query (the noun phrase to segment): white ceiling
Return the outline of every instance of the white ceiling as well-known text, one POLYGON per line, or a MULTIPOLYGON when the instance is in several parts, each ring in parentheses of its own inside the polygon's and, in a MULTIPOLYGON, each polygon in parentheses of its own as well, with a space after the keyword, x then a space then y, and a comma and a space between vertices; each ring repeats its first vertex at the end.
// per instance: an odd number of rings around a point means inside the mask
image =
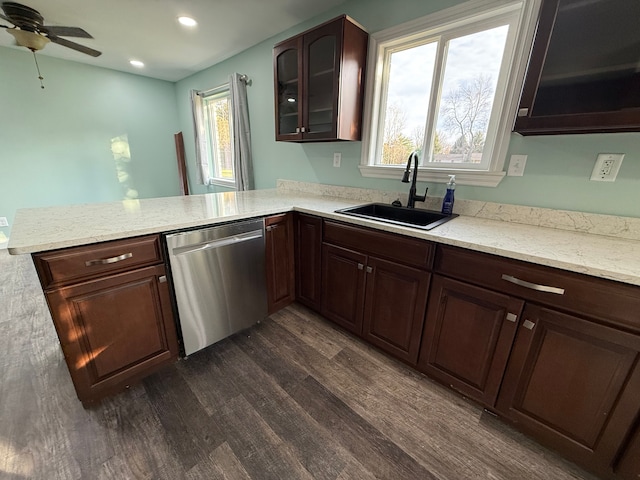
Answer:
MULTIPOLYGON (((94 39, 66 38, 102 52, 100 57, 95 58, 52 43, 48 44, 39 54, 50 56, 171 81, 177 81, 234 55, 270 37, 343 3, 345 0, 116 0, 18 0, 23 4, 39 11, 45 20, 44 25, 73 26, 81 27, 92 35, 94 39), (198 26, 192 29, 181 26, 176 19, 182 15, 190 16, 198 20, 198 26), (129 59, 138 59, 146 64, 142 70, 129 65, 129 59)), ((14 37, 0 29, 0 45, 20 48, 30 55, 26 48, 14 46, 14 37)), ((0 19, 0 24, 8 23, 0 19)))

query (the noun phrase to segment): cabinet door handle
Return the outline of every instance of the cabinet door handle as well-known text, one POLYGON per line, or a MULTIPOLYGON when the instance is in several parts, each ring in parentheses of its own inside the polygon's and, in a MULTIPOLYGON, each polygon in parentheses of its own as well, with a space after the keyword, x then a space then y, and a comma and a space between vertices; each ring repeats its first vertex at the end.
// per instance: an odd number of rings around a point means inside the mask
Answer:
POLYGON ((563 288, 556 287, 537 284, 533 283, 523 280, 517 278, 509 275, 503 274, 501 278, 504 280, 517 285, 537 291, 558 294, 563 295, 565 291, 563 288))
POLYGON ((301 132, 304 133, 307 131, 305 127, 304 126, 301 128, 301 132))
POLYGON ((517 320, 517 315, 510 312, 508 312, 506 316, 506 320, 507 320, 511 322, 516 322, 517 320))
POLYGON ((103 259, 96 259, 85 262, 85 266, 89 267, 96 265, 105 265, 119 262, 132 257, 134 253, 126 253, 121 255, 103 259))
POLYGON ((265 229, 267 232, 272 230, 273 228, 273 226, 266 226, 265 229))
POLYGON ((368 266, 366 268, 366 273, 372 273, 373 270, 372 267, 368 266))
POLYGON ((527 319, 523 323, 523 327, 528 329, 531 330, 535 327, 535 323, 527 319))
POLYGON ((165 283, 167 282, 167 278, 166 275, 163 275, 158 278, 159 283, 165 283))
POLYGON ((528 116, 529 112, 529 109, 527 108, 520 108, 518 111, 518 117, 524 117, 528 116))
POLYGON ((364 266, 363 264, 359 263, 357 265, 358 270, 363 270, 364 266))
POLYGON ((300 127, 296 127, 296 133, 295 131, 296 134, 300 133, 300 127))

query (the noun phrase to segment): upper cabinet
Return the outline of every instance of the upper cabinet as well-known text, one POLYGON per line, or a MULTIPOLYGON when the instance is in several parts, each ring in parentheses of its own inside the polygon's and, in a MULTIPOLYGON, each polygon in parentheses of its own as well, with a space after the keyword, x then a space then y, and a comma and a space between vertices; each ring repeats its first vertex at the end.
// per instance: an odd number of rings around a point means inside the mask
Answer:
POLYGON ((525 135, 640 131, 640 30, 636 25, 640 14, 640 2, 633 0, 543 0, 538 25, 514 130, 525 135))
POLYGON ((368 38, 368 34, 350 18, 344 15, 278 44, 274 48, 275 118, 276 140, 301 142, 312 141, 361 140, 362 109, 364 90, 364 77, 368 38))

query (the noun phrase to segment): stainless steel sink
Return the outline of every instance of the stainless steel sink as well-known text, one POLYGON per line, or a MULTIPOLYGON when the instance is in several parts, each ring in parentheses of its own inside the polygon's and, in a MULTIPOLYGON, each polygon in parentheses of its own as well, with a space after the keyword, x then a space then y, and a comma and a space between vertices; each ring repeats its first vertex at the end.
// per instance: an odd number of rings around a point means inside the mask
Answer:
POLYGON ((435 211, 421 209, 402 207, 398 207, 390 205, 377 203, 363 205, 336 210, 336 213, 340 213, 404 226, 426 230, 432 229, 458 216, 457 214, 448 215, 435 211))

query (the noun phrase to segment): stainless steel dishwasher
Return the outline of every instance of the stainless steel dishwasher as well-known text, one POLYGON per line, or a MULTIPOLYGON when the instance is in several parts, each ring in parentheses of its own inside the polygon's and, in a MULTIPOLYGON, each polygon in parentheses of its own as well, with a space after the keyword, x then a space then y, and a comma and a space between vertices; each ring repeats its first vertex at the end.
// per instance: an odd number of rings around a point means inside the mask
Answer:
POLYGON ((240 222, 202 229, 166 235, 173 287, 175 294, 185 354, 189 355, 228 336, 253 325, 267 316, 267 291, 266 286, 264 221, 260 219, 240 222))

